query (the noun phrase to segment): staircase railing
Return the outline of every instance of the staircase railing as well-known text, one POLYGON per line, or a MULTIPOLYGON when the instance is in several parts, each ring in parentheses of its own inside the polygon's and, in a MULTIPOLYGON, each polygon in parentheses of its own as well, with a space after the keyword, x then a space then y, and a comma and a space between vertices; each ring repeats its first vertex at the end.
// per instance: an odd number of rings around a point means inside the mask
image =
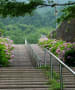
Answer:
MULTIPOLYGON (((75 85, 75 71, 74 71, 62 61, 52 53, 48 50, 45 48, 44 49, 44 62, 46 63, 44 63, 46 67, 47 59, 46 58, 47 52, 49 54, 50 58, 50 72, 51 76, 50 74, 52 80, 53 78, 53 71, 56 71, 57 72, 56 68, 59 68, 60 78, 60 84, 61 90, 63 90, 64 86, 63 88, 63 71, 64 73, 63 68, 67 70, 68 70, 68 71, 72 76, 70 80, 72 79, 73 81, 73 85, 75 85), (58 61, 56 62, 54 63, 56 64, 53 63, 54 61, 52 60, 58 61), (56 65, 56 67, 54 69, 53 67, 56 65), (57 63, 58 63, 58 64, 57 65, 57 63)), ((67 81, 70 82, 72 81, 67 81)), ((69 76, 69 78, 70 78, 70 77, 69 76)))
POLYGON ((33 49, 31 45, 31 44, 28 43, 27 40, 25 40, 25 44, 27 48, 27 50, 31 58, 31 59, 33 66, 37 67, 41 67, 41 59, 33 49))
MULTIPOLYGON (((63 90, 64 89, 63 84, 64 80, 63 82, 63 71, 64 73, 66 69, 67 71, 73 76, 69 78, 72 78, 70 80, 72 79, 74 82, 73 83, 75 86, 75 75, 75 71, 74 71, 62 61, 52 53, 45 48, 44 49, 44 64, 46 67, 47 63, 47 58, 46 57, 48 56, 46 56, 48 53, 50 62, 47 64, 50 64, 50 75, 52 80, 53 78, 53 72, 56 72, 54 71, 59 72, 60 78, 60 87, 61 89, 59 90, 63 90)), ((28 49, 28 51, 31 57, 32 61, 36 63, 34 65, 38 66, 36 67, 41 67, 41 63, 42 63, 41 59, 33 49, 31 45, 26 41, 26 45, 28 49), (36 61, 34 61, 34 60, 35 60, 36 61)), ((71 81, 67 81, 70 82, 71 82, 71 81)))

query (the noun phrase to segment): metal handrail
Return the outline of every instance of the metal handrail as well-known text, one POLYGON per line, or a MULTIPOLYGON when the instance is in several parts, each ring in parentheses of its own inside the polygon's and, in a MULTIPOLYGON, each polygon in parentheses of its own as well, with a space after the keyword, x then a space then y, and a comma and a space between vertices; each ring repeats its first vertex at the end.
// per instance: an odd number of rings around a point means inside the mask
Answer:
POLYGON ((33 60, 34 57, 37 57, 35 59, 37 63, 36 63, 38 67, 41 67, 41 59, 33 49, 29 43, 28 44, 27 40, 25 40, 25 44, 27 45, 28 49, 30 48, 30 49, 32 53, 32 55, 30 52, 30 50, 29 53, 30 53, 33 60))
MULTIPOLYGON (((52 80, 53 78, 53 68, 52 57, 54 57, 58 62, 60 66, 60 71, 59 69, 60 75, 60 90, 63 90, 63 74, 62 69, 64 66, 66 70, 67 69, 70 73, 71 72, 74 77, 75 77, 75 71, 74 71, 61 60, 57 57, 51 52, 47 49, 45 47, 44 50, 44 64, 46 67, 46 52, 47 54, 47 51, 50 56, 50 70, 51 74, 50 72, 51 78, 52 80)), ((32 53, 33 51, 32 56, 33 58, 33 55, 37 57, 35 59, 38 65, 38 68, 40 66, 41 68, 41 59, 33 49, 29 43, 28 44, 26 40, 26 44, 28 45, 28 49, 29 47, 32 53)))
MULTIPOLYGON (((45 48, 44 47, 45 51, 45 55, 46 54, 46 50, 50 56, 51 55, 62 65, 69 71, 74 75, 75 75, 75 71, 74 71, 61 60, 57 57, 51 52, 47 49, 45 48)), ((38 56, 34 51, 35 57, 36 55, 39 59, 37 60, 41 61, 40 57, 38 57, 38 56)), ((26 44, 28 44, 27 40, 25 40, 26 44)), ((33 50, 31 46, 29 47, 33 50)), ((45 60, 45 57, 44 58, 45 60)), ((46 62, 45 63, 46 65, 46 62)))
POLYGON ((45 48, 47 52, 55 58, 56 58, 57 61, 61 64, 69 71, 74 75, 75 75, 75 71, 74 71, 61 60, 57 57, 51 52, 45 48))
POLYGON ((50 70, 51 74, 49 75, 51 75, 51 79, 53 79, 53 65, 51 57, 52 56, 59 62, 60 68, 60 90, 63 90, 63 77, 62 73, 63 75, 62 68, 64 65, 65 69, 66 69, 70 72, 71 72, 74 77, 75 77, 75 71, 74 71, 62 61, 51 52, 47 49, 45 47, 44 50, 44 56, 45 54, 44 59, 46 64, 46 53, 47 51, 50 56, 50 70))

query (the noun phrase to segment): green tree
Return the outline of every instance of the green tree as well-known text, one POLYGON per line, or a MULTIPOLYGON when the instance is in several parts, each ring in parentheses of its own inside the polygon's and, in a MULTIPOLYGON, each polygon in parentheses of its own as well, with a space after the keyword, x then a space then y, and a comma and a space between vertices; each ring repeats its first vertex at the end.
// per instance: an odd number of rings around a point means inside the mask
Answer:
POLYGON ((38 6, 44 6, 42 7, 47 6, 45 7, 49 6, 47 7, 51 6, 49 7, 61 6, 70 5, 74 5, 75 3, 75 2, 70 2, 62 4, 61 2, 61 4, 53 2, 55 0, 49 1, 51 0, 25 0, 25 2, 21 2, 20 0, 20 2, 17 0, 0 0, 0 15, 4 16, 2 17, 10 16, 14 16, 12 17, 19 16, 23 16, 28 13, 31 14, 33 10, 34 11, 38 6))
POLYGON ((66 20, 72 20, 70 19, 75 18, 75 5, 73 5, 68 7, 67 7, 62 10, 63 13, 60 18, 58 18, 57 22, 60 23, 58 22, 62 22, 66 20))

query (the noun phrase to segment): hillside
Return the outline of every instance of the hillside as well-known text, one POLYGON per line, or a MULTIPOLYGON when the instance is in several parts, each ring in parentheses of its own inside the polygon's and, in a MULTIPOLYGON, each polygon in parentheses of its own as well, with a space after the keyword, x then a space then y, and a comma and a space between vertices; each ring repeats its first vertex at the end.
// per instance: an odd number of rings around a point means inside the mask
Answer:
MULTIPOLYGON (((41 35, 42 34, 49 35, 47 34, 51 32, 49 31, 55 30, 56 24, 55 25, 56 21, 56 18, 54 14, 55 14, 54 12, 54 8, 44 7, 46 8, 39 8, 35 11, 34 11, 32 15, 27 15, 23 17, 20 17, 22 16, 11 18, 13 17, 2 18, 1 16, 0 21, 0 30, 1 28, 4 32, 3 36, 9 37, 11 39, 15 41, 13 42, 17 44, 21 43, 25 43, 24 42, 25 37, 30 43, 37 43, 37 42, 41 35)), ((60 16, 60 13, 57 15, 60 16)), ((58 10, 60 10, 59 8, 58 10)))

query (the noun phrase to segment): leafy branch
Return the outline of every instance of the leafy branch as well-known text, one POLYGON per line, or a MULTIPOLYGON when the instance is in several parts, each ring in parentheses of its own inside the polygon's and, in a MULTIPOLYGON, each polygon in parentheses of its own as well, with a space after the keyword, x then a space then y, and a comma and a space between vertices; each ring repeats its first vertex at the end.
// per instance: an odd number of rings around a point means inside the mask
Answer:
POLYGON ((75 18, 75 5, 71 5, 73 6, 70 6, 66 8, 65 7, 62 11, 63 13, 60 18, 57 19, 58 24, 60 22, 62 22, 66 20, 72 20, 70 19, 75 18))
POLYGON ((29 14, 31 14, 38 6, 43 7, 48 7, 46 6, 51 7, 60 6, 64 6, 69 5, 67 6, 71 5, 75 5, 75 2, 61 3, 49 2, 49 0, 28 0, 28 3, 27 1, 23 2, 19 2, 15 0, 0 0, 0 15, 4 17, 11 16, 13 17, 18 16, 23 16, 28 13, 29 14))

